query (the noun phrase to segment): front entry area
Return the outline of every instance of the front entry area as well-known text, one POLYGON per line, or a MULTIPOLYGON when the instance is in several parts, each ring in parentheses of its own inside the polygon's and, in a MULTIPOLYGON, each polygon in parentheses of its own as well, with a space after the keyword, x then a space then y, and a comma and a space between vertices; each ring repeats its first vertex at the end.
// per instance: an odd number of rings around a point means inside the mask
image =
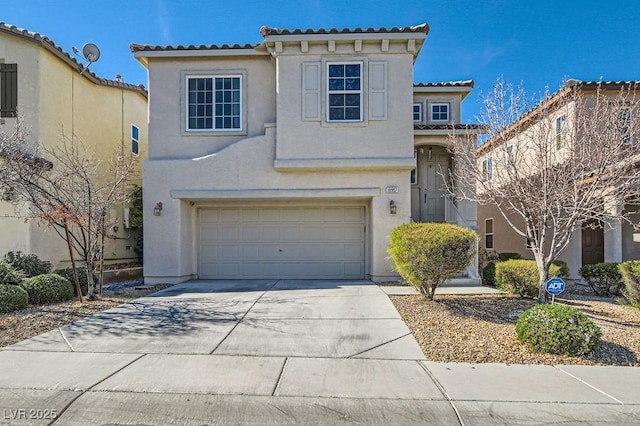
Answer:
POLYGON ((417 148, 417 175, 412 183, 412 220, 422 222, 445 222, 445 197, 447 193, 444 180, 449 179, 450 161, 450 156, 445 147, 437 146, 425 146, 417 148))
POLYGON ((360 279, 365 277, 365 206, 357 206, 253 207, 230 207, 204 208, 198 210, 198 276, 202 279, 245 279, 250 278, 315 279, 360 279))
POLYGON ((582 232, 582 266, 604 262, 604 230, 601 225, 594 228, 587 226, 583 227, 582 232))

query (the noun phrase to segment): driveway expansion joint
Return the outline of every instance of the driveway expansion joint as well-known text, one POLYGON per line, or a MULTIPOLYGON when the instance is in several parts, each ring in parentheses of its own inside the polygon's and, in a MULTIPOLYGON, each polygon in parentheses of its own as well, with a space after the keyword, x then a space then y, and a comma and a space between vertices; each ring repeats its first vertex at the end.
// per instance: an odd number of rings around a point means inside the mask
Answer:
POLYGON ((578 381, 587 386, 607 397, 612 399, 621 405, 626 405, 621 401, 609 394, 601 390, 587 382, 568 372, 562 369, 561 366, 554 365, 553 367, 578 381))
POLYGON ((460 413, 455 404, 442 385, 423 362, 416 361, 419 365, 431 379, 439 390, 443 395, 451 406, 459 422, 460 426, 465 426, 465 424, 460 413))
POLYGON ((278 388, 279 387, 283 377, 289 358, 287 357, 286 357, 283 363, 283 365, 273 390, 271 394, 271 396, 275 396, 278 388))
POLYGON ((410 332, 403 335, 389 340, 380 344, 374 346, 367 349, 351 355, 347 356, 348 359, 353 358, 357 356, 373 350, 398 340, 407 336, 411 335, 411 332, 410 332))

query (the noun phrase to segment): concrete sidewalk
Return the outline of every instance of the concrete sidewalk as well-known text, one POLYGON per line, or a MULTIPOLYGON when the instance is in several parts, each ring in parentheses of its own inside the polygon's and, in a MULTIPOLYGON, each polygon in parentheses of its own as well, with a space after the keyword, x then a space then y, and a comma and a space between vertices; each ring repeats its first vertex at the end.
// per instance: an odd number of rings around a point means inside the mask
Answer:
POLYGON ((183 284, 0 350, 0 424, 57 424, 63 425, 114 424, 426 424, 535 424, 555 422, 567 424, 640 424, 640 368, 627 367, 538 366, 438 363, 427 361, 385 293, 370 282, 285 281, 225 282, 200 281, 183 284))

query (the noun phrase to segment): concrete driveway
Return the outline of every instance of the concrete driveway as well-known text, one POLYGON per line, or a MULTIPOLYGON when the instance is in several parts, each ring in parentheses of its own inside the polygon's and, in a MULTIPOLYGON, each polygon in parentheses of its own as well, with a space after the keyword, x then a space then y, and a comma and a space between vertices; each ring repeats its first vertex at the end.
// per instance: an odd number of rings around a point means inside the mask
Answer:
POLYGON ((613 421, 621 424, 640 421, 640 393, 628 392, 638 387, 640 369, 566 370, 549 366, 524 366, 449 364, 426 362, 417 344, 385 293, 370 281, 312 281, 276 280, 268 281, 195 281, 182 284, 0 350, 0 424, 290 424, 498 424, 554 422, 613 421))

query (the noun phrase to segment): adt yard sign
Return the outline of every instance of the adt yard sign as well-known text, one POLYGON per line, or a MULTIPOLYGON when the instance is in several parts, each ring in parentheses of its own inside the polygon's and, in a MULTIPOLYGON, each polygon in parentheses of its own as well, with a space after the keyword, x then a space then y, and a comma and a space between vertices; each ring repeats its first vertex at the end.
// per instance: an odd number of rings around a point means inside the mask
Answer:
POLYGON ((546 289, 547 292, 553 296, 559 295, 560 294, 565 291, 565 286, 566 288, 565 282, 560 278, 553 278, 549 280, 548 280, 545 285, 546 289))

